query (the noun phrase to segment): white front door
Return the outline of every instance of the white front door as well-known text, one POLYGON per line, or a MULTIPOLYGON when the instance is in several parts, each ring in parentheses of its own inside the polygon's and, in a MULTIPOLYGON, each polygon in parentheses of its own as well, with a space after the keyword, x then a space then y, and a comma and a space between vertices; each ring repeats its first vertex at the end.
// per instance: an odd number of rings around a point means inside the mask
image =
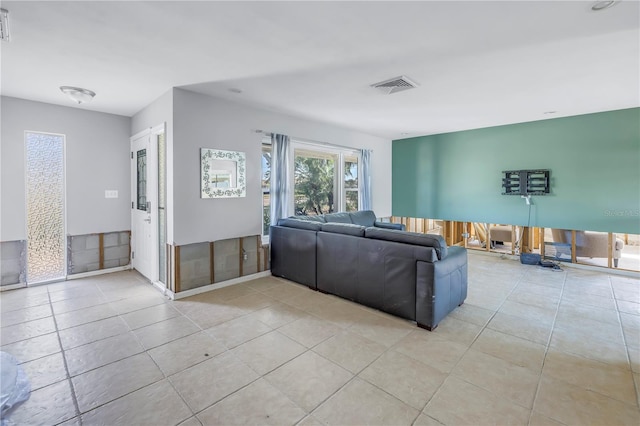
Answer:
POLYGON ((146 131, 131 138, 132 151, 131 156, 132 204, 131 229, 132 233, 131 244, 132 267, 153 282, 157 280, 156 244, 155 240, 156 236, 155 229, 157 217, 157 157, 157 152, 151 142, 151 132, 146 131))

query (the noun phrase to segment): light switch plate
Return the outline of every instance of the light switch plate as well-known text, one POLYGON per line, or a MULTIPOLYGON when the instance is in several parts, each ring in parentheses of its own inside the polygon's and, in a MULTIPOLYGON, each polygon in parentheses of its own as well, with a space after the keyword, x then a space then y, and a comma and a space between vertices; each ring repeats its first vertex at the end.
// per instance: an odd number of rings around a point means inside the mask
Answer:
POLYGON ((118 190, 105 190, 105 198, 118 198, 118 190))

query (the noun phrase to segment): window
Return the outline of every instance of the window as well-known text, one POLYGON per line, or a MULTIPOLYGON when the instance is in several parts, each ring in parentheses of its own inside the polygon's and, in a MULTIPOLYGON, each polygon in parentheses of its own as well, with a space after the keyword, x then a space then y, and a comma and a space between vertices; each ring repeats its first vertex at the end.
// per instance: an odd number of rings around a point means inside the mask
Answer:
MULTIPOLYGON (((342 149, 338 147, 310 144, 292 140, 292 161, 289 165, 292 169, 294 195, 293 204, 290 208, 291 214, 302 215, 318 215, 342 211, 358 211, 360 204, 360 188, 359 179, 361 172, 360 154, 357 150, 342 149)), ((270 220, 270 197, 271 157, 272 151, 270 139, 265 137, 262 142, 262 148, 261 171, 263 242, 268 243, 270 220)))
POLYGON ((294 215, 318 215, 342 211, 357 211, 359 207, 360 191, 358 180, 359 174, 360 154, 356 151, 331 147, 294 142, 294 215))
POLYGON ((262 148, 262 157, 261 161, 262 167, 261 179, 262 197, 262 217, 263 229, 262 233, 263 237, 263 243, 268 241, 270 221, 270 186, 271 164, 271 153, 272 151, 270 142, 263 141, 262 148))

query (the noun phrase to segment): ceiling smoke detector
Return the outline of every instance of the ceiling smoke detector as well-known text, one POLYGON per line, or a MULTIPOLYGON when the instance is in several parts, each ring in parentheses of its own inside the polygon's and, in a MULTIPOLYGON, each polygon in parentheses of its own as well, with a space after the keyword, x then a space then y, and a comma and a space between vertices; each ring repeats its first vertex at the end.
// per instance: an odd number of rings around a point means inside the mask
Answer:
POLYGON ((370 85, 372 87, 382 91, 387 94, 391 94, 411 89, 418 87, 418 85, 405 76, 401 76, 370 85))

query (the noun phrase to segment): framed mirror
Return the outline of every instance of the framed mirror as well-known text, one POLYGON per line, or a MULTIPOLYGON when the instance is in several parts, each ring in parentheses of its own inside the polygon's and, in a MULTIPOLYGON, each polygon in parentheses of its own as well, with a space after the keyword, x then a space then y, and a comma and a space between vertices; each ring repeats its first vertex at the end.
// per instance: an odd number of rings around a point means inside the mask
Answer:
POLYGON ((201 198, 219 198, 242 197, 246 197, 246 181, 245 177, 246 165, 245 152, 240 152, 201 148, 200 152, 201 160, 201 198))

